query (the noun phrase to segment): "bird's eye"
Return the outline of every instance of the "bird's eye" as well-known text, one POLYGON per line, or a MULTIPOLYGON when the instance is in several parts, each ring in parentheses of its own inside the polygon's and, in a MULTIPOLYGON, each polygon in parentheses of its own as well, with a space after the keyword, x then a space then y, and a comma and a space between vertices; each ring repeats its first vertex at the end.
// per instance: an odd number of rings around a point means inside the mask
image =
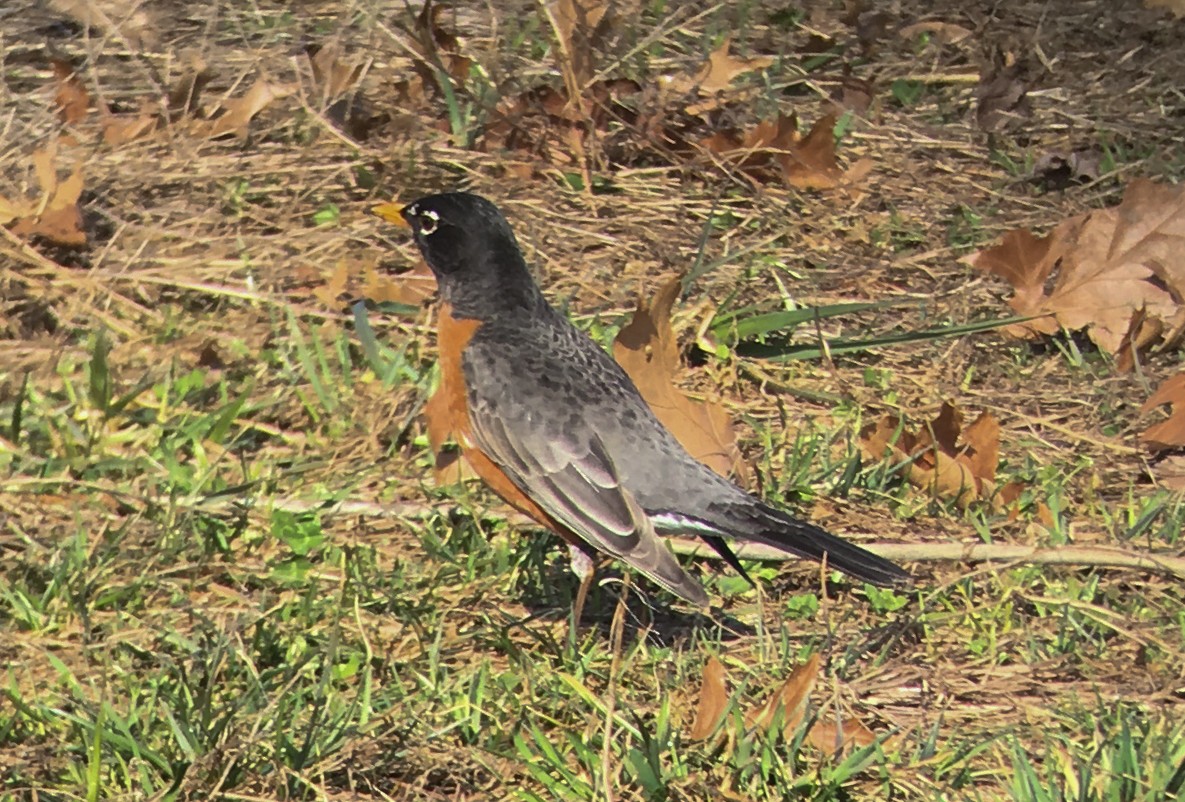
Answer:
POLYGON ((418 215, 421 232, 426 235, 430 235, 437 229, 439 221, 439 215, 435 212, 430 210, 426 210, 418 215))

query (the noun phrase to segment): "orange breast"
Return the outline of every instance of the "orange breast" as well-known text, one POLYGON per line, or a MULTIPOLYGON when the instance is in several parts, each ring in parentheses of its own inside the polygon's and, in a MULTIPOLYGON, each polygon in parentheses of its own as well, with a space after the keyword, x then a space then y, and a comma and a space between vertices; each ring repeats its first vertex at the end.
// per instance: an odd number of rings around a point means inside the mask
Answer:
POLYGON ((441 302, 438 332, 438 344, 441 373, 441 384, 439 392, 443 393, 451 430, 462 451, 462 455, 481 479, 498 495, 517 510, 558 534, 570 543, 577 543, 581 540, 566 527, 555 520, 526 495, 502 470, 497 464, 478 448, 473 438, 467 401, 467 391, 462 364, 463 352, 481 324, 475 320, 454 318, 448 305, 441 302))

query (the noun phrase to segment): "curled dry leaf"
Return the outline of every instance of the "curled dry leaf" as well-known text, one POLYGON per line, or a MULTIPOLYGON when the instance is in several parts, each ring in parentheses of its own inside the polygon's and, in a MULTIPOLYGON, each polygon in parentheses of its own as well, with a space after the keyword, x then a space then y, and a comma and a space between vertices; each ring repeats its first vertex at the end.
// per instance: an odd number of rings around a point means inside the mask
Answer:
POLYGON ((1140 436, 1140 441, 1156 451, 1185 447, 1185 373, 1178 373, 1162 383, 1143 405, 1140 412, 1145 414, 1162 405, 1169 405, 1171 410, 1168 418, 1147 428, 1140 436))
POLYGON ((114 147, 145 137, 156 130, 160 122, 160 116, 146 109, 139 114, 134 116, 122 115, 116 116, 104 115, 102 123, 103 141, 108 145, 114 147))
POLYGON ((874 743, 877 737, 860 719, 853 716, 846 716, 841 719, 831 720, 820 720, 815 723, 808 735, 809 742, 824 753, 837 753, 849 747, 864 747, 874 743))
MULTIPOLYGON (((818 654, 813 654, 805 663, 794 668, 787 680, 766 701, 750 710, 745 717, 745 726, 750 730, 767 731, 780 720, 784 737, 791 740, 802 726, 812 692, 819 676, 820 660, 818 654)), ((687 737, 697 741, 712 735, 723 721, 729 697, 724 668, 714 656, 705 665, 695 719, 687 737)), ((873 742, 877 736, 855 716, 831 720, 820 717, 812 725, 806 736, 807 741, 823 752, 835 753, 850 745, 865 746, 873 742)))
POLYGON ((177 122, 197 113, 202 90, 211 77, 201 56, 191 55, 185 59, 190 65, 170 89, 162 106, 159 100, 142 100, 138 111, 132 114, 114 113, 104 104, 100 104, 99 112, 101 135, 104 143, 112 148, 149 136, 158 130, 166 120, 177 122))
POLYGON ((634 382, 657 418, 670 430, 689 453, 721 475, 735 474, 742 482, 747 481, 747 469, 736 444, 736 438, 726 410, 718 403, 691 399, 674 385, 681 366, 677 340, 670 322, 671 311, 681 289, 681 277, 670 278, 659 290, 650 304, 640 300, 632 320, 618 332, 613 348, 613 356, 634 382))
POLYGON ((912 39, 924 34, 930 35, 933 40, 943 44, 953 44, 964 40, 974 34, 971 30, 956 24, 933 20, 916 23, 903 27, 898 32, 903 38, 912 39))
POLYGON ((187 57, 188 65, 180 77, 170 89, 167 98, 170 119, 197 114, 202 93, 212 76, 205 61, 200 55, 192 54, 187 57))
POLYGON ((1178 373, 1162 383, 1143 405, 1140 412, 1147 414, 1159 406, 1170 405, 1168 418, 1150 426, 1140 434, 1140 440, 1156 455, 1151 465, 1159 483, 1168 489, 1177 490, 1185 489, 1185 456, 1180 452, 1185 446, 1185 373, 1178 373))
POLYGON ((1027 95, 1029 82, 1025 65, 1010 53, 996 53, 991 65, 982 71, 975 93, 977 99, 976 120, 979 127, 986 132, 998 132, 1025 119, 1032 114, 1027 95))
POLYGON ((1115 355, 1134 325, 1134 313, 1143 310, 1140 327, 1155 319, 1166 324, 1161 342, 1176 341, 1185 325, 1185 312, 1179 299, 1185 298, 1185 261, 1179 257, 1185 250, 1185 186, 1164 186, 1142 178, 1131 182, 1119 206, 1067 219, 1044 238, 1023 229, 1008 233, 1001 244, 967 257, 968 264, 1007 279, 1017 292, 1009 302, 1016 313, 1036 318, 1006 330, 1016 337, 1055 333, 1059 327, 1068 330, 1084 329, 1100 349, 1115 355))
MULTIPOLYGON (((1166 325, 1160 318, 1150 317, 1145 307, 1133 312, 1128 330, 1121 341, 1116 354, 1115 368, 1118 373, 1129 373, 1138 362, 1140 357, 1162 341, 1166 331, 1166 325)), ((1174 346, 1175 342, 1165 343, 1166 347, 1174 346)))
POLYGON ((798 189, 829 189, 853 184, 868 174, 874 165, 870 159, 861 159, 846 171, 839 167, 835 148, 834 133, 837 115, 828 114, 816 122, 805 137, 799 135, 796 115, 780 115, 774 120, 763 121, 743 135, 717 133, 701 141, 701 146, 714 153, 743 172, 755 178, 779 177, 798 189))
POLYGON ((262 80, 258 80, 245 94, 222 104, 222 113, 208 124, 206 135, 212 138, 232 133, 238 136, 244 136, 249 124, 254 117, 275 100, 286 97, 293 92, 290 87, 262 80))
POLYGON ((350 271, 350 266, 347 260, 339 259, 332 273, 325 283, 313 290, 314 297, 328 307, 334 308, 339 306, 340 296, 347 290, 350 271))
POLYGON ((76 73, 73 65, 63 59, 51 58, 51 67, 55 80, 54 102, 58 107, 62 122, 71 125, 82 121, 87 115, 90 105, 90 96, 76 73))
POLYGON ((945 402, 938 417, 927 426, 915 432, 907 431, 899 419, 890 415, 867 427, 861 433, 861 446, 871 459, 880 460, 887 454, 895 461, 906 463, 910 483, 938 498, 952 499, 962 506, 976 500, 993 498, 999 451, 999 425, 989 413, 982 413, 970 426, 962 428, 963 414, 953 405, 945 402))
POLYGON ((441 92, 437 70, 440 66, 453 82, 461 83, 467 80, 473 61, 460 53, 460 40, 454 31, 443 24, 443 16, 447 8, 431 0, 427 0, 416 19, 415 28, 410 32, 414 38, 406 43, 413 54, 413 66, 418 79, 418 85, 408 82, 397 86, 399 93, 411 98, 424 96, 426 87, 436 95, 441 92))
POLYGON ((346 61, 340 47, 335 44, 321 47, 311 46, 306 50, 315 83, 319 90, 324 101, 329 101, 338 97, 352 89, 359 81, 365 68, 365 63, 356 61, 346 61))
POLYGON ((837 115, 829 114, 818 120, 805 137, 786 153, 778 155, 785 178, 790 185, 802 189, 828 189, 837 186, 845 177, 838 165, 835 148, 834 131, 837 115))
POLYGON ((768 730, 777 719, 778 710, 783 712, 782 722, 786 733, 791 734, 796 731, 804 716, 809 696, 817 680, 819 671, 819 657, 816 652, 803 664, 795 667, 780 689, 776 692, 762 705, 750 711, 746 716, 746 726, 768 730))
POLYGON ((696 740, 702 740, 712 734, 722 721, 726 708, 729 694, 725 679, 725 670, 717 658, 713 656, 708 659, 703 671, 703 677, 697 705, 695 718, 687 737, 696 740))
MULTIPOLYGON (((504 98, 499 102, 483 132, 482 145, 487 152, 502 149, 520 151, 536 163, 542 160, 565 166, 575 163, 582 164, 585 151, 584 140, 590 130, 603 132, 616 125, 633 126, 641 122, 628 100, 643 91, 636 82, 626 79, 614 79, 609 81, 598 81, 588 86, 574 104, 562 91, 546 86, 504 98)), ((654 141, 662 141, 661 133, 656 132, 654 141)))
POLYGON ((0 224, 9 225, 11 232, 21 237, 37 236, 61 245, 82 246, 87 243, 87 237, 82 227, 82 216, 78 205, 84 186, 82 163, 77 164, 71 174, 64 180, 59 182, 57 174, 57 142, 34 153, 32 157, 35 175, 41 192, 36 200, 19 198, 14 201, 0 196, 0 224))
POLYGON ((1176 19, 1185 18, 1185 0, 1144 0, 1144 7, 1151 9, 1163 9, 1169 11, 1176 19))
POLYGON ((366 267, 363 276, 362 297, 377 303, 396 303, 411 306, 419 305, 432 298, 436 290, 436 281, 430 269, 424 261, 420 260, 412 270, 395 275, 379 272, 373 263, 366 267))
POLYGON ((122 0, 49 0, 50 8, 71 18, 80 25, 102 33, 122 38, 133 49, 152 49, 160 44, 159 23, 145 7, 147 3, 122 0))
POLYGON ((595 50, 613 23, 613 4, 604 0, 553 0, 548 6, 548 14, 557 38, 558 66, 564 76, 570 99, 578 97, 595 73, 595 50))
MULTIPOLYGON (((709 54, 707 59, 694 74, 677 76, 664 81, 666 88, 677 93, 685 93, 695 90, 704 95, 713 95, 729 88, 733 80, 743 74, 767 68, 774 63, 774 58, 767 56, 761 56, 750 58, 738 58, 730 54, 732 36, 726 36, 719 46, 709 54)), ((715 107, 696 107, 687 110, 693 114, 701 113, 715 107)))

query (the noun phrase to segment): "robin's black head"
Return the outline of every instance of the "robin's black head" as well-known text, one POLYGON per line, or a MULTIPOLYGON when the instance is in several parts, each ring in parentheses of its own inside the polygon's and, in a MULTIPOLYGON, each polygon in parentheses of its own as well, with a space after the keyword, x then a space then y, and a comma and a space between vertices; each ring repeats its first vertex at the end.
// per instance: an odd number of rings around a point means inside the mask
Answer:
POLYGON ((509 224, 496 206, 481 196, 459 192, 433 195, 421 198, 405 206, 400 213, 412 229, 416 243, 437 279, 442 297, 452 308, 454 316, 484 319, 502 311, 532 307, 542 298, 530 274, 509 224))

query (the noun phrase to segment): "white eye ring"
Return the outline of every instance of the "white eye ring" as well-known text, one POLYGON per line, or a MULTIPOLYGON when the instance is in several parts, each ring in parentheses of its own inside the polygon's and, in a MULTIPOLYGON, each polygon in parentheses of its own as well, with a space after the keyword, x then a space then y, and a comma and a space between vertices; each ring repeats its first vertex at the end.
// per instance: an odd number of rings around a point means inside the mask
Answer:
POLYGON ((420 229, 424 235, 430 235, 437 229, 439 221, 439 215, 434 211, 430 210, 426 210, 417 215, 419 219, 420 229))

